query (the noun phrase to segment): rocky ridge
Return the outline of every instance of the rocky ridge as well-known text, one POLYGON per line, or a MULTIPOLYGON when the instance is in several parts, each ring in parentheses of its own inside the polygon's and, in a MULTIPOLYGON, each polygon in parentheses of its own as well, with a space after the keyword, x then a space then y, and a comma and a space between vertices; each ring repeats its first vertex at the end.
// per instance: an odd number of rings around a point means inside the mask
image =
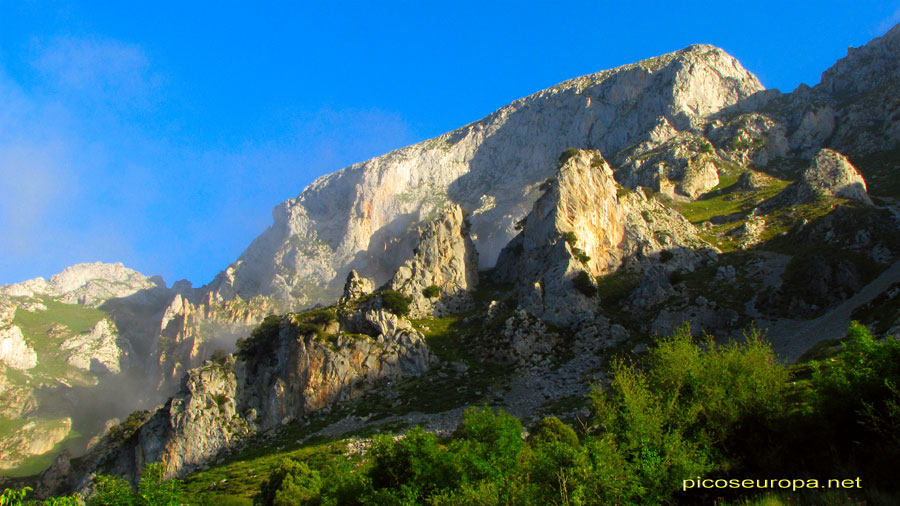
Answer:
POLYGON ((552 175, 557 155, 567 147, 594 148, 610 156, 636 144, 660 145, 683 131, 701 131, 706 116, 736 104, 762 90, 758 80, 729 55, 713 46, 697 45, 664 56, 574 79, 517 101, 476 122, 440 137, 355 165, 316 180, 297 197, 274 208, 274 222, 237 260, 205 288, 222 297, 268 295, 297 308, 337 297, 344 275, 352 268, 381 284, 390 278, 415 244, 417 226, 428 222, 445 206, 453 202, 470 211, 471 234, 482 268, 493 266, 501 249, 516 233, 514 227, 540 195, 539 184, 552 175))
MULTIPOLYGON (((380 381, 423 376, 436 361, 422 336, 443 324, 438 314, 464 329, 458 345, 511 368, 510 388, 521 393, 531 384, 553 385, 544 400, 529 395, 526 403, 496 390, 482 392, 492 400, 507 399, 515 413, 535 413, 567 387, 583 389, 585 376, 600 365, 609 347, 641 354, 654 333, 664 334, 687 320, 695 333, 735 334, 754 319, 763 323, 785 311, 808 318, 829 310, 861 289, 898 256, 897 221, 882 188, 863 179, 874 165, 849 162, 853 157, 898 149, 891 121, 869 123, 864 114, 897 97, 891 80, 862 90, 839 84, 845 73, 873 69, 890 74, 896 63, 862 61, 893 58, 897 27, 863 51, 851 51, 816 88, 801 87, 789 95, 766 90, 730 56, 711 46, 694 46, 672 54, 574 80, 522 99, 478 122, 432 140, 348 168, 317 180, 297 198, 275 207, 275 223, 206 288, 182 290, 166 302, 161 328, 188 337, 186 318, 201 309, 264 294, 282 308, 297 308, 338 297, 337 281, 348 272, 339 305, 262 321, 258 330, 272 339, 242 341, 238 360, 224 355, 188 373, 182 391, 125 437, 110 434, 80 465, 79 472, 112 471, 134 477, 144 462, 163 460, 171 474, 188 472, 249 435, 330 410, 333 402, 359 397, 380 381), (394 315, 386 291, 369 292, 384 283, 411 298, 416 324, 394 315), (442 308, 424 292, 434 286, 468 302, 442 308), (474 273, 475 258, 493 271, 474 273), (566 381, 550 379, 559 370, 568 371, 566 381)), ((428 378, 466 377, 472 363, 453 361, 428 378)), ((200 356, 190 338, 182 338, 191 360, 200 356)))
POLYGON ((468 232, 469 227, 461 207, 453 204, 443 211, 441 217, 426 226, 420 233, 418 246, 414 250, 414 256, 399 267, 387 286, 411 298, 412 317, 435 316, 457 313, 473 307, 470 292, 478 284, 478 260, 477 253, 468 232))

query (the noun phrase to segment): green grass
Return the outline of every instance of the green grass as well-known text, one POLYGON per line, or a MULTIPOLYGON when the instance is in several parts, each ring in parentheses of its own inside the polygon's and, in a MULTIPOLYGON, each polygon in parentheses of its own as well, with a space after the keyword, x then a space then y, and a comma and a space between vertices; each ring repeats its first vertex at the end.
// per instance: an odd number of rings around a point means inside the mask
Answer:
POLYGON ((208 501, 213 499, 217 496, 250 498, 258 492, 261 485, 278 466, 283 458, 291 458, 305 462, 313 468, 319 468, 334 460, 348 458, 343 456, 346 447, 345 443, 336 441, 283 451, 276 450, 269 453, 255 456, 241 455, 244 459, 232 461, 195 474, 185 479, 185 486, 189 495, 208 501))
POLYGON ((15 419, 11 419, 0 417, 0 435, 5 435, 10 434, 23 426, 28 422, 24 418, 15 419))
POLYGON ((16 311, 13 324, 20 327, 26 339, 33 347, 38 356, 38 365, 29 372, 38 379, 52 383, 57 379, 63 379, 76 384, 91 384, 94 378, 91 374, 71 366, 66 361, 68 353, 60 349, 58 345, 71 336, 90 331, 101 319, 108 317, 104 311, 76 304, 66 304, 48 297, 41 297, 37 299, 47 307, 46 311, 29 312, 21 309, 16 311), (63 333, 55 331, 60 327, 64 327, 63 333))
POLYGON ((426 343, 434 354, 442 361, 454 361, 461 360, 463 356, 460 340, 461 334, 471 330, 471 327, 463 323, 464 315, 453 315, 448 317, 434 318, 434 317, 410 320, 414 328, 422 333, 425 337, 426 343))
MULTIPOLYGON (((26 458, 16 468, 7 470, 0 470, 0 476, 15 478, 27 477, 37 475, 49 467, 57 456, 65 449, 76 450, 83 447, 83 435, 73 428, 65 438, 54 446, 51 450, 43 454, 26 458)), ((50 425, 59 422, 56 420, 49 420, 37 419, 38 426, 34 430, 38 432, 41 430, 41 425, 50 425)), ((31 420, 20 420, 23 425, 31 420)), ((9 434, 3 429, 0 433, 5 434, 9 434)))
POLYGON ((729 172, 721 176, 719 185, 697 200, 689 202, 675 202, 671 205, 691 222, 695 224, 707 221, 716 216, 725 216, 740 213, 748 213, 763 201, 776 195, 784 189, 791 182, 771 177, 771 183, 762 190, 751 192, 738 191, 735 186, 739 175, 729 172))

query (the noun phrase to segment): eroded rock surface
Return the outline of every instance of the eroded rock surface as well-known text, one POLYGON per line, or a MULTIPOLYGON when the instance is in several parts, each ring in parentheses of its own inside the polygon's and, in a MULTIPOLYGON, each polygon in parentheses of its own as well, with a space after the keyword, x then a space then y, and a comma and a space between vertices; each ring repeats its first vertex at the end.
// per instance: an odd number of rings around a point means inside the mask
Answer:
POLYGON ((474 289, 478 282, 478 258, 462 208, 453 204, 439 218, 423 228, 413 257, 398 268, 387 286, 412 298, 411 308, 413 317, 442 315, 461 312, 472 307, 471 295, 467 291, 474 289))

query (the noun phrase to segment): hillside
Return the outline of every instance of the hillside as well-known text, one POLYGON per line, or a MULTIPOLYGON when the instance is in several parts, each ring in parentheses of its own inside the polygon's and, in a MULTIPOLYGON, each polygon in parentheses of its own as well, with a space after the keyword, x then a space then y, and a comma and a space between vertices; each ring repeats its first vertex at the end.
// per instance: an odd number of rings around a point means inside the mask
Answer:
POLYGON ((0 441, 29 439, 28 430, 51 434, 38 455, 67 438, 79 400, 51 411, 34 393, 48 383, 52 395, 71 396, 68 389, 85 388, 84 400, 104 391, 113 400, 132 396, 125 422, 95 415, 90 429, 101 434, 85 451, 65 452, 34 482, 42 495, 89 490, 96 474, 115 474, 136 484, 146 463, 159 463, 164 477, 203 476, 213 466, 357 434, 404 431, 415 424, 444 437, 459 425, 468 406, 482 404, 506 410, 527 426, 553 415, 571 424, 588 423, 590 391, 622 371, 612 357, 645 358, 660 336, 714 334, 719 341, 744 340, 750 327, 766 333, 781 363, 796 363, 845 336, 851 316, 873 326, 879 339, 894 339, 900 322, 896 307, 900 245, 897 173, 900 160, 900 25, 826 69, 819 84, 785 94, 767 89, 726 52, 706 44, 568 81, 516 101, 481 120, 444 135, 323 176, 273 211, 273 224, 208 285, 196 289, 181 281, 172 286, 119 266, 85 263, 51 278, 3 287, 1 395, 9 399, 0 441), (103 391, 105 377, 121 389, 103 391), (124 380, 145 381, 143 390, 124 380))

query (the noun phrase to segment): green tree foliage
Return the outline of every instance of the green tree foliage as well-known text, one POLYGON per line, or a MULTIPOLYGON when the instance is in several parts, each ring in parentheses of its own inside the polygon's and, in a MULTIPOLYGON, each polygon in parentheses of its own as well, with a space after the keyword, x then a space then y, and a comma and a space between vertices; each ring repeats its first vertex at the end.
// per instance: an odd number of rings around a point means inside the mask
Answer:
POLYGON ((308 464, 290 459, 284 459, 277 470, 273 472, 269 479, 262 485, 260 494, 256 498, 253 504, 267 506, 317 506, 321 504, 321 493, 323 486, 323 482, 318 471, 309 468, 308 464))
POLYGON ((523 428, 519 420, 501 410, 495 413, 486 405, 481 408, 470 408, 464 413, 463 420, 454 435, 457 439, 458 450, 468 479, 473 480, 488 478, 497 478, 512 471, 515 467, 520 453, 525 444, 522 438, 523 428))
POLYGON ((280 330, 281 320, 279 316, 273 314, 265 317, 263 321, 252 331, 249 337, 236 340, 237 353, 240 358, 248 362, 260 357, 274 357, 276 348, 278 341, 278 335, 280 330))
POLYGON ((410 310, 409 306, 410 302, 409 298, 398 292, 393 290, 384 290, 380 292, 382 305, 386 310, 398 316, 405 316, 409 314, 410 310))
POLYGON ((182 481, 177 479, 165 479, 165 466, 161 463, 154 463, 144 467, 138 489, 137 504, 151 506, 178 506, 186 503, 186 500, 182 481))
POLYGON ((135 506, 138 504, 131 486, 126 480, 118 476, 106 475, 100 475, 95 479, 94 486, 94 493, 87 499, 87 506, 135 506))
POLYGON ((26 496, 32 490, 30 487, 26 487, 20 490, 6 489, 0 495, 0 506, 21 506, 23 501, 26 496))
POLYGON ((124 478, 108 475, 101 475, 96 478, 94 484, 94 492, 87 500, 87 506, 179 506, 191 504, 185 496, 182 480, 172 479, 165 479, 165 469, 162 463, 147 464, 143 469, 137 491, 133 490, 130 484, 124 478))
POLYGON ((775 416, 781 412, 785 396, 787 373, 785 368, 778 364, 770 348, 754 333, 747 335, 744 344, 720 346, 708 338, 700 348, 693 343, 688 326, 683 326, 671 337, 662 340, 650 351, 647 366, 642 372, 626 361, 616 361, 612 368, 612 380, 608 390, 595 392, 592 401, 596 420, 605 430, 602 437, 603 444, 615 451, 630 471, 625 500, 664 504, 680 487, 684 478, 723 470, 719 464, 724 462, 722 451, 745 424, 775 416))
POLYGON ((423 295, 428 298, 435 298, 440 296, 441 292, 440 288, 436 285, 431 285, 423 290, 423 295))
POLYGON ((383 435, 376 438, 370 451, 372 465, 369 474, 373 491, 372 497, 389 503, 404 504, 423 504, 425 500, 439 491, 458 487, 462 478, 462 471, 453 455, 444 450, 438 442, 437 437, 417 427, 409 431, 404 439, 395 442, 391 436, 383 435))
POLYGON ((578 446, 579 442, 578 437, 574 430, 556 417, 545 417, 537 423, 530 435, 528 442, 532 446, 541 446, 558 443, 573 447, 578 446))

